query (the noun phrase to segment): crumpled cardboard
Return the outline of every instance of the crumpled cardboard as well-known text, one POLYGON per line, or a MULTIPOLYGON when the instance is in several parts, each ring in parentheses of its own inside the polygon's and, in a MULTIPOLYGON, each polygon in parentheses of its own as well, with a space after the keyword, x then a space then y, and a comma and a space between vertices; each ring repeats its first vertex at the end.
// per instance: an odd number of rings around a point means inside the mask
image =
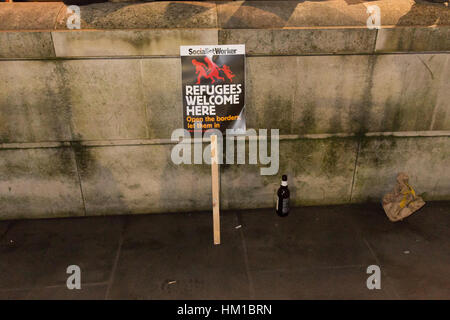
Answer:
POLYGON ((402 172, 397 175, 397 184, 392 192, 388 193, 383 197, 382 202, 383 207, 386 214, 390 220, 394 222, 397 221, 402 220, 421 208, 425 203, 423 199, 419 196, 417 196, 413 188, 408 183, 409 178, 407 174, 402 172))

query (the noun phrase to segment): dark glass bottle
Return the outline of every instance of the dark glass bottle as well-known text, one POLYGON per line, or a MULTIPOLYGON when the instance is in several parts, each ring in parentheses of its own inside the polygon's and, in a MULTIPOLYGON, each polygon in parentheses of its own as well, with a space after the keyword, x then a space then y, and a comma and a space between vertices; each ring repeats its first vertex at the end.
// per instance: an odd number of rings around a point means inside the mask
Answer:
POLYGON ((284 175, 283 174, 281 184, 277 192, 277 199, 276 212, 280 217, 284 217, 288 215, 289 211, 289 204, 290 192, 288 188, 287 177, 288 176, 284 175))

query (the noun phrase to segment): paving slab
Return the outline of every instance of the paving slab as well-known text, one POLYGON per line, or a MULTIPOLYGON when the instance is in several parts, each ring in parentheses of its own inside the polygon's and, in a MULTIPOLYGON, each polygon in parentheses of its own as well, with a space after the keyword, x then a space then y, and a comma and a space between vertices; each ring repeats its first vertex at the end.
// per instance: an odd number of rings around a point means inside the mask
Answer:
POLYGON ((362 300, 373 299, 391 299, 393 298, 384 287, 383 281, 381 290, 367 290, 366 282, 369 275, 366 272, 366 267, 343 267, 341 268, 319 268, 306 270, 284 271, 255 272, 253 276, 255 291, 255 299, 281 299, 285 300, 296 299, 318 300, 329 299, 362 300))
POLYGON ((121 217, 98 218, 81 218, 38 220, 24 220, 14 222, 6 235, 2 239, 0 243, 0 289, 34 289, 52 286, 65 286, 68 276, 66 272, 68 265, 78 265, 81 270, 81 284, 95 283, 108 281, 110 276, 117 249, 122 227, 121 217))
POLYGON ((22 289, 16 290, 0 290, 0 300, 103 300, 107 291, 107 287, 106 283, 101 285, 91 285, 83 286, 78 290, 74 289, 69 291, 66 286, 46 287, 26 290, 22 289))
POLYGON ((94 285, 82 286, 80 290, 72 289, 74 290, 69 290, 65 287, 48 288, 36 289, 32 290, 27 294, 25 299, 34 300, 39 300, 43 299, 48 300, 103 300, 105 296, 107 289, 107 285, 105 284, 103 285, 94 285))
POLYGON ((222 214, 221 223, 221 237, 222 245, 213 246, 212 221, 211 213, 196 214, 180 214, 158 215, 138 217, 130 219, 125 232, 120 258, 109 298, 114 299, 249 299, 249 287, 245 264, 244 252, 240 230, 235 228, 238 224, 236 215, 232 213, 222 214))
POLYGON ((353 212, 349 211, 362 236, 376 256, 382 272, 389 280, 399 297, 403 299, 441 299, 450 297, 450 253, 448 249, 450 245, 449 232, 450 211, 448 207, 448 202, 427 203, 422 209, 403 221, 392 223, 386 217, 380 205, 364 205, 352 208, 353 212))
POLYGON ((0 299, 281 299, 449 299, 450 257, 448 250, 450 246, 450 202, 429 202, 419 211, 401 222, 391 223, 379 204, 366 204, 314 207, 294 207, 287 218, 279 218, 272 209, 226 211, 222 213, 222 244, 215 247, 212 242, 212 220, 210 212, 158 214, 134 216, 91 217, 74 219, 21 220, 9 222, 8 232, 0 240, 0 299), (68 264, 78 264, 82 270, 82 290, 68 290, 65 285, 67 277, 65 271, 68 264), (381 270, 381 290, 367 290, 368 265, 379 265, 381 270))
POLYGON ((335 211, 334 207, 309 207, 292 209, 287 219, 282 219, 277 216, 274 209, 240 213, 242 227, 245 237, 248 253, 249 267, 251 271, 291 271, 306 270, 318 268, 360 266, 368 266, 376 262, 373 256, 361 237, 353 226, 349 217, 343 212, 335 211))
POLYGON ((6 234, 7 231, 10 224, 10 222, 6 221, 0 221, 0 238, 2 238, 4 234, 6 234))

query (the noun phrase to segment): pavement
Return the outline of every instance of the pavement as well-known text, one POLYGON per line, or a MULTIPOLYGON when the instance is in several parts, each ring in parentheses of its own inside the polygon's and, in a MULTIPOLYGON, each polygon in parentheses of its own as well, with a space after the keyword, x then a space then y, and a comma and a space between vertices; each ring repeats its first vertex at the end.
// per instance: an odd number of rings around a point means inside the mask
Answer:
POLYGON ((30 220, 0 221, 0 299, 450 299, 450 202, 429 202, 419 211, 401 222, 393 223, 388 220, 379 204, 371 204, 293 208, 287 218, 277 217, 273 209, 230 211, 221 213, 222 245, 213 246, 211 213, 181 213, 30 220), (69 265, 78 265, 81 271, 81 289, 69 290, 65 284, 69 276, 66 272, 69 265), (369 290, 366 283, 369 276, 367 269, 371 264, 381 267, 380 288, 369 290))

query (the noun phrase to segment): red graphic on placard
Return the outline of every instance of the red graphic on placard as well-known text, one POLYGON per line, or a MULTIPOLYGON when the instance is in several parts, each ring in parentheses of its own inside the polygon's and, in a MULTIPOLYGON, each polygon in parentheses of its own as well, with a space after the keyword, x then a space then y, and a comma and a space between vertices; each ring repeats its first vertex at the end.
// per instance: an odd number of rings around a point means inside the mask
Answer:
POLYGON ((196 84, 200 84, 201 78, 210 79, 211 83, 215 83, 217 79, 218 80, 225 80, 225 78, 220 75, 221 70, 223 72, 230 82, 232 82, 232 78, 236 76, 231 71, 230 66, 224 65, 220 67, 209 59, 208 57, 205 57, 204 60, 206 62, 207 66, 203 63, 198 61, 195 59, 192 60, 192 64, 196 67, 197 80, 196 84))
POLYGON ((224 65, 223 65, 222 69, 225 74, 230 81, 231 82, 232 82, 232 78, 236 76, 234 75, 229 67, 230 66, 224 65))
POLYGON ((208 66, 208 72, 207 70, 208 76, 208 78, 211 79, 212 83, 215 83, 216 79, 225 80, 224 78, 219 75, 219 70, 222 70, 218 66, 207 57, 204 58, 208 66))

